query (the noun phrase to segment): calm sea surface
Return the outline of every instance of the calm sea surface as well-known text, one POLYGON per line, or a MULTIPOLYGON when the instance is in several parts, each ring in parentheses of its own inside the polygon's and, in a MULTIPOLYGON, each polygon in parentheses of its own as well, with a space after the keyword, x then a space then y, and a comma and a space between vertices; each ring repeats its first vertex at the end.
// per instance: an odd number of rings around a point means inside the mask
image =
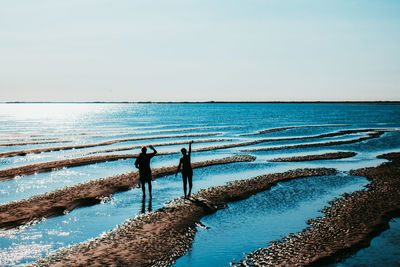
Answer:
MULTIPOLYGON (((375 157, 380 154, 400 150, 400 104, 344 103, 308 103, 256 104, 210 103, 205 104, 0 104, 0 153, 16 151, 28 151, 27 155, 0 158, 0 170, 44 162, 95 155, 120 154, 137 154, 141 149, 128 147, 154 144, 159 152, 178 152, 184 144, 174 145, 169 143, 194 141, 193 150, 197 149, 268 138, 278 139, 267 143, 193 153, 192 162, 200 161, 241 154, 250 154, 258 157, 254 162, 223 165, 196 169, 194 173, 194 192, 212 186, 223 185, 232 180, 246 179, 259 175, 284 171, 297 168, 331 167, 340 170, 339 176, 313 177, 280 184, 272 189, 245 200, 229 204, 228 208, 206 217, 201 221, 211 229, 199 229, 191 250, 176 262, 177 266, 224 266, 250 252, 290 233, 300 231, 305 227, 307 219, 323 215, 318 212, 327 202, 343 193, 362 189, 367 182, 366 178, 349 176, 347 172, 351 169, 378 165, 384 161, 375 157), (244 150, 302 144, 350 140, 365 136, 366 132, 310 139, 280 140, 285 137, 303 137, 335 132, 347 129, 385 129, 385 133, 378 138, 347 144, 253 152, 244 150), (289 163, 269 162, 272 158, 325 153, 338 151, 354 151, 358 155, 347 159, 289 163), (111 140, 121 140, 114 144, 31 154, 31 149, 90 144, 95 144, 111 140), (264 130, 283 127, 292 127, 264 134, 250 135, 264 130), (150 139, 122 141, 138 137, 150 139), (103 151, 126 148, 122 151, 103 151)), ((77 209, 63 216, 48 219, 32 225, 0 232, 0 265, 9 266, 31 262, 56 249, 94 238, 142 212, 142 206, 146 211, 160 209, 166 202, 182 195, 181 179, 173 176, 158 178, 154 183, 153 201, 142 203, 140 188, 115 194, 110 201, 90 207, 77 209)), ((69 186, 88 181, 134 171, 134 159, 122 159, 117 161, 99 163, 22 176, 12 180, 0 182, 0 204, 21 200, 69 186)), ((388 266, 400 261, 398 250, 400 235, 397 223, 393 222, 390 235, 384 233, 371 243, 370 252, 376 245, 387 251, 385 255, 360 251, 339 266, 353 266, 355 262, 388 262, 388 266)), ((152 168, 176 165, 179 159, 179 154, 156 156, 152 162, 152 168)))

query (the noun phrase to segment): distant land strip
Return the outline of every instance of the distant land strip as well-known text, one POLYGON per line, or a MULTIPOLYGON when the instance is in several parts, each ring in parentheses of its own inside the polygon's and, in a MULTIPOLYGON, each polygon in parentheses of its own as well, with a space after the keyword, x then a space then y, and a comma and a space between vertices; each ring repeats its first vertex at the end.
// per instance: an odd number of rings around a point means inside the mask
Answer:
POLYGON ((120 139, 111 140, 97 143, 79 145, 65 146, 55 147, 41 148, 29 150, 15 151, 0 153, 0 158, 4 157, 23 156, 29 154, 35 154, 45 152, 57 151, 64 150, 79 149, 92 147, 103 146, 109 145, 122 142, 135 141, 158 139, 182 138, 185 137, 194 137, 215 136, 221 133, 204 133, 202 134, 192 134, 161 136, 156 136, 140 137, 120 139))
POLYGON ((339 152, 329 153, 300 156, 281 158, 277 158, 269 160, 269 162, 293 162, 308 161, 321 160, 340 159, 352 157, 358 154, 354 152, 345 152, 341 151, 339 152))
POLYGON ((348 257, 365 247, 369 246, 371 240, 389 227, 388 223, 392 218, 400 216, 400 151, 379 156, 377 157, 391 160, 376 167, 364 168, 350 171, 350 175, 364 176, 370 181, 366 189, 347 194, 330 202, 331 206, 326 207, 321 211, 326 215, 308 221, 309 226, 298 233, 290 235, 276 242, 272 242, 270 246, 258 249, 248 254, 243 261, 239 261, 234 266, 320 266, 335 263, 348 257))
POLYGON ((284 127, 272 128, 264 130, 259 131, 254 133, 250 133, 242 134, 239 136, 244 136, 259 135, 269 133, 277 132, 286 130, 290 129, 299 128, 320 127, 342 127, 349 126, 351 125, 343 124, 341 125, 313 125, 295 126, 290 126, 284 127))
POLYGON ((33 103, 44 104, 49 103, 49 104, 53 103, 66 104, 70 103, 73 104, 106 104, 214 104, 225 103, 242 104, 261 103, 259 104, 266 103, 272 103, 270 104, 279 103, 297 104, 308 103, 341 103, 350 103, 364 104, 362 103, 368 104, 372 103, 383 104, 387 103, 391 104, 392 103, 396 104, 400 103, 400 101, 388 101, 384 100, 368 101, 361 100, 359 101, 81 101, 77 102, 65 101, 10 101, 4 101, 0 102, 6 104, 18 104, 33 103))
POLYGON ((44 266, 55 265, 81 266, 92 265, 106 266, 116 264, 123 266, 169 266, 178 258, 182 256, 189 250, 194 239, 195 231, 195 224, 204 216, 226 207, 227 202, 242 200, 260 192, 268 190, 279 182, 313 176, 332 175, 336 174, 336 169, 330 169, 320 168, 318 169, 299 169, 286 172, 259 176, 249 179, 231 182, 226 185, 203 189, 193 195, 190 201, 179 199, 172 201, 168 206, 153 212, 147 213, 126 221, 115 229, 97 238, 65 248, 59 249, 42 259, 37 260, 34 265, 44 266))
MULTIPOLYGON (((38 220, 45 218, 62 215, 67 211, 70 211, 78 207, 89 206, 97 204, 109 197, 116 192, 122 191, 126 191, 138 184, 139 180, 138 172, 131 172, 126 174, 116 175, 111 177, 94 180, 85 183, 63 188, 46 194, 38 195, 27 200, 16 201, 0 205, 0 228, 4 229, 11 228, 31 222, 33 220, 38 220)), ((196 168, 240 162, 245 162, 254 161, 255 157, 246 155, 227 157, 226 158, 192 163, 192 168, 196 168)), ((176 173, 177 166, 157 168, 152 170, 153 178, 158 178, 176 173)))

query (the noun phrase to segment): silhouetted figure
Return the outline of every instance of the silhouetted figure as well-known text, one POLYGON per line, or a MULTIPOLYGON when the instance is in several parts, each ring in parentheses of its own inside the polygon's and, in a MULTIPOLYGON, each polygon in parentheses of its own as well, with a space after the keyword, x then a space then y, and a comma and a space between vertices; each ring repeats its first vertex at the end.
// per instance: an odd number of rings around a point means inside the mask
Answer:
POLYGON ((182 172, 181 170, 183 182, 184 198, 190 197, 191 193, 192 185, 192 181, 193 171, 191 165, 191 145, 193 142, 192 140, 189 144, 189 150, 188 154, 185 148, 180 149, 183 156, 181 157, 179 163, 175 176, 177 176, 177 174, 180 170, 182 165, 182 172), (187 196, 187 193, 187 182, 189 182, 189 192, 187 196))
POLYGON ((151 158, 155 156, 157 152, 154 148, 154 147, 150 145, 149 147, 153 150, 153 153, 149 153, 149 154, 146 153, 147 151, 146 147, 142 147, 142 151, 139 155, 135 162, 135 166, 139 169, 139 173, 141 186, 142 187, 143 197, 145 197, 145 184, 147 181, 149 188, 150 199, 152 196, 152 188, 151 184, 152 178, 151 172, 150 163, 151 158))

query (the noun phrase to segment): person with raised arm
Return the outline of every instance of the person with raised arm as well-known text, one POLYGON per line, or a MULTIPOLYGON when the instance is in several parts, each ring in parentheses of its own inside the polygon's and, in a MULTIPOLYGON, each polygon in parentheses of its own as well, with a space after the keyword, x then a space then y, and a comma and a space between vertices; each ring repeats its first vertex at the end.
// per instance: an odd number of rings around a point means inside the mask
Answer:
POLYGON ((189 144, 189 150, 188 154, 186 148, 182 148, 181 150, 182 156, 180 159, 179 164, 175 175, 176 177, 182 166, 182 171, 181 171, 183 182, 184 198, 186 199, 190 197, 192 188, 192 180, 193 172, 191 164, 191 146, 193 142, 192 140, 189 144), (189 184, 189 192, 187 195, 187 181, 189 184))
POLYGON ((147 150, 146 146, 142 147, 141 152, 137 158, 135 162, 135 166, 139 169, 139 174, 141 186, 142 187, 143 197, 145 197, 145 185, 146 181, 148 183, 150 199, 152 196, 152 184, 151 186, 152 177, 150 165, 150 161, 152 157, 154 157, 157 153, 156 149, 151 145, 148 147, 153 150, 153 151, 154 152, 146 154, 147 150))

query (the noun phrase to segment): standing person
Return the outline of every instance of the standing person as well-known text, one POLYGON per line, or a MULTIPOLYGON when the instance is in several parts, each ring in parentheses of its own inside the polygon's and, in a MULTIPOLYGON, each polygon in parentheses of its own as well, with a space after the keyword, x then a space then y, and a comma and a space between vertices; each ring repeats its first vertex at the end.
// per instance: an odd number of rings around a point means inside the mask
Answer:
POLYGON ((180 149, 183 156, 181 157, 179 163, 175 176, 177 176, 177 174, 180 170, 180 169, 182 165, 182 172, 181 170, 183 182, 184 198, 190 197, 191 193, 192 185, 192 181, 193 171, 191 165, 191 145, 193 142, 192 140, 189 144, 189 150, 188 154, 185 148, 180 149), (189 183, 189 192, 187 196, 187 193, 187 180, 189 183))
POLYGON ((153 153, 146 154, 147 150, 146 146, 142 147, 141 152, 137 158, 135 162, 135 166, 139 169, 139 173, 141 186, 142 187, 143 197, 145 197, 145 183, 147 182, 149 187, 149 191, 150 199, 152 196, 152 188, 151 184, 152 178, 151 172, 150 163, 151 158, 155 156, 157 152, 154 147, 150 145, 149 148, 153 150, 153 153))

